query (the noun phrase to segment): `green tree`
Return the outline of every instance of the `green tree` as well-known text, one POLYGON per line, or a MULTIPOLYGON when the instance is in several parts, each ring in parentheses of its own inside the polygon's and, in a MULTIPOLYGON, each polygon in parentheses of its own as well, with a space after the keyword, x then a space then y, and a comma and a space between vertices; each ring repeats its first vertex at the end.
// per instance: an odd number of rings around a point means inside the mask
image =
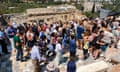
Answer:
POLYGON ((0 10, 0 14, 4 14, 6 8, 7 7, 3 5, 5 4, 0 3, 0 8, 1 6, 0 10))

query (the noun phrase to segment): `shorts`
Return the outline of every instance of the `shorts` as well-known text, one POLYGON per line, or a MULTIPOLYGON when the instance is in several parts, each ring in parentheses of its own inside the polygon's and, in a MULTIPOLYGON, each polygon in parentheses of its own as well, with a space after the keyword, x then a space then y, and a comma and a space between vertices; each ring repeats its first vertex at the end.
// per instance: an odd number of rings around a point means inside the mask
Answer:
POLYGON ((71 56, 75 57, 76 55, 76 51, 70 51, 70 56, 71 56))
POLYGON ((100 45, 96 43, 90 42, 89 45, 90 47, 94 47, 96 49, 100 49, 102 47, 100 45))
POLYGON ((84 49, 83 47, 83 54, 86 55, 88 54, 88 49, 84 49))
POLYGON ((102 47, 98 44, 94 44, 92 45, 96 48, 94 49, 100 49, 102 47))

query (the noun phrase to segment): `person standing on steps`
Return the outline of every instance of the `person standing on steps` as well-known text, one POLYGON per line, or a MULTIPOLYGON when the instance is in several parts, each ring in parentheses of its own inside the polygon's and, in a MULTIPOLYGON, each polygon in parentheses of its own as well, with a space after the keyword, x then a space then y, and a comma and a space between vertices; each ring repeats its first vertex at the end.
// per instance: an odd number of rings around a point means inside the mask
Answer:
POLYGON ((14 47, 14 42, 13 38, 16 33, 16 31, 13 27, 12 24, 9 23, 9 25, 6 30, 6 34, 10 41, 10 45, 13 50, 14 47))
POLYGON ((14 43, 16 54, 16 61, 20 61, 19 60, 23 61, 23 55, 22 44, 20 40, 20 31, 18 29, 17 32, 15 36, 14 37, 14 43))
POLYGON ((27 51, 27 56, 25 57, 30 58, 30 52, 34 44, 34 34, 31 28, 32 27, 30 27, 27 32, 26 35, 28 47, 27 49, 28 53, 27 51))
POLYGON ((56 64, 56 66, 59 66, 61 61, 62 61, 62 48, 61 39, 58 38, 58 42, 56 44, 55 48, 56 56, 55 60, 56 64))
POLYGON ((74 35, 71 35, 71 40, 70 38, 69 44, 70 56, 74 56, 75 58, 76 54, 76 46, 77 48, 76 44, 75 37, 74 35))
POLYGON ((76 64, 74 58, 74 56, 71 56, 69 62, 68 60, 67 68, 67 72, 76 72, 76 64))
POLYGON ((2 48, 2 52, 6 54, 8 54, 7 45, 5 41, 5 36, 4 32, 2 28, 0 28, 0 44, 2 48))

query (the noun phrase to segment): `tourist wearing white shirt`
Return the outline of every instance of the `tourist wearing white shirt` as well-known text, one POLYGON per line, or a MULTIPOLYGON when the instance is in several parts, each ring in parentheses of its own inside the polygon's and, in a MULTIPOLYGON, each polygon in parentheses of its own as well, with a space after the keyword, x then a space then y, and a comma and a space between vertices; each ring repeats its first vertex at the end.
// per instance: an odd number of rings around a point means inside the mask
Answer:
POLYGON ((103 43, 110 44, 111 44, 112 40, 113 42, 114 36, 111 32, 107 31, 104 31, 104 36, 102 40, 105 42, 103 43))
POLYGON ((60 40, 58 40, 58 44, 57 42, 55 49, 56 55, 55 61, 57 66, 59 65, 62 57, 61 51, 62 49, 62 45, 60 44, 60 40))

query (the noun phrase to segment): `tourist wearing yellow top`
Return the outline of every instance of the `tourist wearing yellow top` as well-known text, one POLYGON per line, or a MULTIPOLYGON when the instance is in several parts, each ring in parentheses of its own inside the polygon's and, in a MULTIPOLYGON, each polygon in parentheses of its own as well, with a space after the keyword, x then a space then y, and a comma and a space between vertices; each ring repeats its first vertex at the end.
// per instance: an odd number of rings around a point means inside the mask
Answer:
POLYGON ((87 59, 89 55, 88 53, 89 45, 88 36, 84 36, 83 49, 83 59, 87 59))

